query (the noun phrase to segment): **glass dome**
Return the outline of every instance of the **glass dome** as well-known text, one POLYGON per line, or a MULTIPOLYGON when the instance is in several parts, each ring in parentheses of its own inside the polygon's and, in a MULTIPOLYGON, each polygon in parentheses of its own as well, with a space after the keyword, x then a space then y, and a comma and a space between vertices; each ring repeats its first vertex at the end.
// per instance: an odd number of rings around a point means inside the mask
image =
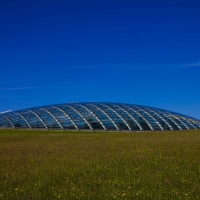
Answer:
POLYGON ((70 103, 44 106, 9 112, 0 114, 0 128, 40 129, 50 129, 73 130, 71 129, 80 130, 108 130, 123 131, 166 130, 179 130, 200 129, 200 120, 189 117, 181 114, 161 109, 144 106, 130 104, 110 103, 94 103, 89 102, 85 103, 70 103))

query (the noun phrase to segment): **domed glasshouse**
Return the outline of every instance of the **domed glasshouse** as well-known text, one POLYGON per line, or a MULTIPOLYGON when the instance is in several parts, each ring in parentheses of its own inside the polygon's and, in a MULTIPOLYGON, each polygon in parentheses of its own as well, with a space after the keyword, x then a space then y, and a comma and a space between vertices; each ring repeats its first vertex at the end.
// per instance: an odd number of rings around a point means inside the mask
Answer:
POLYGON ((38 107, 15 111, 0 114, 0 128, 9 128, 32 129, 50 129, 73 130, 71 129, 80 130, 104 130, 127 131, 159 130, 177 130, 200 129, 200 120, 189 117, 184 115, 169 111, 145 106, 134 105, 130 104, 108 103, 94 103, 88 102, 86 103, 70 103, 46 106, 38 107))

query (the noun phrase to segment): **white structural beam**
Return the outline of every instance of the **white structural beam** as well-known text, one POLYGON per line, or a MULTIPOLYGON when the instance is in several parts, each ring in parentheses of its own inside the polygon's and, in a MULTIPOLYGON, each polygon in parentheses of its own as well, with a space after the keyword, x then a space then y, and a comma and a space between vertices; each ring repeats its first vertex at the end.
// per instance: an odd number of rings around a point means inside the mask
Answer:
POLYGON ((170 115, 167 115, 166 112, 160 111, 162 110, 154 109, 158 112, 161 113, 174 123, 179 129, 179 130, 183 130, 182 129, 173 118, 170 117, 170 115))
POLYGON ((193 125, 195 124, 192 124, 189 120, 188 121, 185 117, 181 116, 181 119, 185 121, 183 122, 186 122, 191 125, 194 129, 198 129, 193 125))
POLYGON ((76 124, 71 118, 64 110, 57 106, 52 106, 64 114, 66 118, 67 117, 68 118, 77 130, 79 130, 78 126, 76 124))
POLYGON ((113 109, 109 106, 109 104, 108 104, 103 103, 99 104, 109 109, 114 113, 122 120, 129 130, 132 130, 129 125, 118 112, 113 109))
POLYGON ((168 121, 164 119, 160 114, 155 111, 151 109, 146 107, 145 109, 150 110, 148 111, 154 113, 157 117, 164 121, 171 130, 173 130, 173 127, 167 122, 168 121))
POLYGON ((117 130, 120 130, 117 125, 112 119, 105 111, 95 104, 91 104, 93 103, 89 104, 87 104, 93 106, 94 107, 98 110, 102 112, 110 121, 115 127, 117 130))
POLYGON ((92 127, 85 118, 77 109, 72 106, 68 105, 65 106, 70 108, 80 116, 81 116, 86 123, 89 127, 92 131, 93 129, 92 127))
POLYGON ((32 129, 31 125, 30 125, 24 116, 19 112, 17 112, 20 116, 23 120, 24 118, 24 120, 30 129, 32 129))
POLYGON ((117 104, 114 104, 114 106, 120 109, 126 113, 138 126, 140 129, 141 130, 143 130, 141 126, 135 118, 126 110, 121 106, 117 104))
POLYGON ((194 123, 197 124, 198 128, 200 128, 200 122, 195 120, 190 120, 194 123))
POLYGON ((16 127, 14 125, 10 119, 7 115, 4 115, 4 116, 9 122, 14 129, 16 127))
POLYGON ((190 120, 190 122, 195 123, 193 124, 197 125, 198 128, 200 128, 200 122, 199 122, 195 120, 190 120))
POLYGON ((147 114, 150 118, 154 120, 156 124, 160 127, 161 130, 164 130, 160 123, 147 111, 140 107, 136 106, 133 106, 136 108, 142 111, 147 114))
POLYGON ((34 111, 30 109, 28 110, 35 115, 42 123, 45 127, 47 130, 48 128, 42 118, 34 111))
POLYGON ((98 122, 100 123, 104 130, 107 130, 103 123, 102 122, 95 113, 93 113, 90 109, 85 106, 81 104, 76 104, 80 106, 81 106, 81 107, 86 109, 91 115, 95 117, 98 122))
POLYGON ((122 106, 125 107, 129 109, 130 110, 131 110, 136 114, 142 118, 147 124, 150 128, 152 130, 154 130, 152 126, 147 119, 138 112, 137 113, 137 109, 136 111, 132 106, 124 105, 122 106))
POLYGON ((167 112, 168 114, 169 115, 170 115, 176 119, 181 123, 182 123, 185 128, 189 130, 189 128, 180 118, 173 114, 167 112))
POLYGON ((56 122, 57 122, 61 129, 65 129, 63 127, 58 120, 53 114, 52 112, 51 112, 47 109, 43 107, 43 108, 40 109, 47 111, 46 112, 50 115, 51 115, 56 122))

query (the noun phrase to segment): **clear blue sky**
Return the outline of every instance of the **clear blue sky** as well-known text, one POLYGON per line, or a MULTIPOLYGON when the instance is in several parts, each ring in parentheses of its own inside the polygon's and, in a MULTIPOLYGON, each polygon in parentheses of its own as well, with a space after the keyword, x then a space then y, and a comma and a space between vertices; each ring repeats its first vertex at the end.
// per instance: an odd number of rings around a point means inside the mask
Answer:
POLYGON ((200 1, 185 0, 141 1, 143 0, 105 1, 79 1, 73 0, 67 1, 55 0, 41 1, 0 0, 0 111, 21 109, 29 107, 69 102, 75 102, 96 101, 130 103, 151 106, 166 109, 188 115, 200 119, 200 1))

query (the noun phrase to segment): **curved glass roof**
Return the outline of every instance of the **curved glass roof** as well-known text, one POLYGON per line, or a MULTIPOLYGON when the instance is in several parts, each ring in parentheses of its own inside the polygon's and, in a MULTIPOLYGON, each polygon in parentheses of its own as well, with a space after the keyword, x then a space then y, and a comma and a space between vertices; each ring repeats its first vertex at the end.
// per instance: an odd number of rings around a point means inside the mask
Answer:
POLYGON ((34 129, 60 129, 65 130, 69 129, 82 130, 110 130, 125 131, 123 130, 132 131, 155 130, 177 130, 200 129, 200 120, 189 117, 184 115, 169 111, 145 106, 134 105, 130 104, 110 103, 92 103, 89 102, 85 103, 70 103, 38 107, 32 108, 0 114, 0 128, 11 128, 34 129))

